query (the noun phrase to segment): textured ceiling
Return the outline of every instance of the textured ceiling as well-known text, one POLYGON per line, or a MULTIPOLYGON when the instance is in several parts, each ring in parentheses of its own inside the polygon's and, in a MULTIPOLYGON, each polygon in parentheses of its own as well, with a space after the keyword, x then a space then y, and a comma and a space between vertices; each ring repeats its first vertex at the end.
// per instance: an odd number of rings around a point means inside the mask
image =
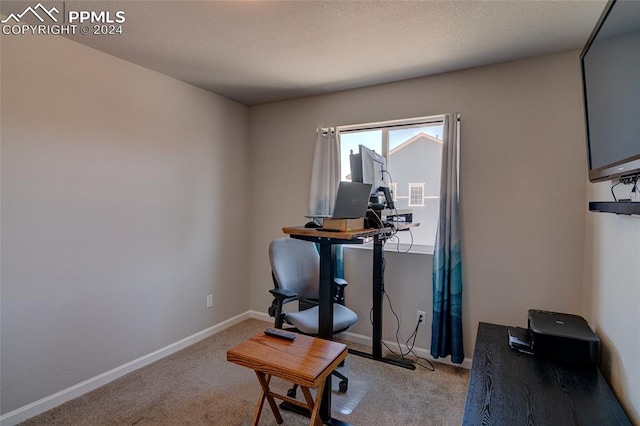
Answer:
POLYGON ((606 0, 556 1, 201 1, 66 1, 66 10, 123 10, 126 15, 122 35, 113 36, 75 35, 72 39, 102 51, 249 105, 257 104, 360 87, 580 48, 584 46, 605 5, 606 0))

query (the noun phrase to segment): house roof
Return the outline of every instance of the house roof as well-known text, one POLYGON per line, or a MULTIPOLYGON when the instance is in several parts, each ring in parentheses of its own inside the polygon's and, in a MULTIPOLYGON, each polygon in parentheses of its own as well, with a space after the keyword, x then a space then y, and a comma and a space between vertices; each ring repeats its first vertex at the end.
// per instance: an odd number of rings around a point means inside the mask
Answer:
POLYGON ((422 132, 421 132, 389 151, 388 156, 392 156, 400 151, 405 149, 409 146, 419 141, 430 142, 435 142, 441 144, 444 142, 440 139, 422 132))

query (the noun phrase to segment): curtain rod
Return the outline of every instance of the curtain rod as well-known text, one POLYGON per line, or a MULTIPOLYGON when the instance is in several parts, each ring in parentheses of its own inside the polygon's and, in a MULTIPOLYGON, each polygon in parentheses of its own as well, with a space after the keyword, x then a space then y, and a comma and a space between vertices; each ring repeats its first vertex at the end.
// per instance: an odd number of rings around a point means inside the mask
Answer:
POLYGON ((344 133, 356 131, 373 130, 384 128, 408 127, 432 124, 441 123, 444 121, 444 115, 436 115, 438 116, 422 117, 417 117, 413 119, 389 120, 389 121, 365 123, 356 125, 335 126, 339 132, 344 133))
POLYGON ((430 124, 435 124, 440 121, 431 121, 429 122, 413 123, 407 124, 387 125, 367 127, 360 127, 347 129, 343 130, 339 128, 340 133, 345 133, 361 131, 370 130, 374 130, 386 128, 410 127, 430 124))

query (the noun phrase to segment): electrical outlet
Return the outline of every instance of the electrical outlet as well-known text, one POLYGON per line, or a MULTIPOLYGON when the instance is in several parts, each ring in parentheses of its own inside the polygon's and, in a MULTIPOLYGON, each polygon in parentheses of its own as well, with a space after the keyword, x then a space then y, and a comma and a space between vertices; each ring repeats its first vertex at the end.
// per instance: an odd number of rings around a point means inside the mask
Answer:
POLYGON ((206 297, 207 303, 207 308, 212 307, 213 305, 213 295, 207 295, 207 299, 206 297))
POLYGON ((416 319, 416 323, 419 323, 420 326, 425 326, 426 324, 426 312, 424 311, 419 311, 418 309, 416 319))

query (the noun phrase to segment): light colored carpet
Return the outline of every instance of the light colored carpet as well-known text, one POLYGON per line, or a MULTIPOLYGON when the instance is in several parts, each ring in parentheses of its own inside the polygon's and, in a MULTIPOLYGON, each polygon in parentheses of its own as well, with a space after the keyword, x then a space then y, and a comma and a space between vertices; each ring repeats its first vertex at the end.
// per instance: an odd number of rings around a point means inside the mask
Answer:
MULTIPOLYGON (((259 384, 253 371, 226 361, 226 350, 273 324, 255 320, 247 320, 226 330, 40 415, 26 421, 24 425, 226 425, 232 426, 250 425, 253 411, 259 395, 259 384)), ((334 417, 354 425, 460 425, 463 411, 469 374, 468 370, 437 363, 433 372, 419 366, 416 370, 410 370, 349 354, 340 370, 349 377, 349 390, 345 395, 337 391, 337 379, 333 379, 332 407, 334 417)), ((309 419, 281 409, 285 425, 307 425, 309 419)), ((260 425, 277 425, 266 403, 260 421, 260 425)), ((273 377, 272 386, 284 393, 290 385, 273 377)))

